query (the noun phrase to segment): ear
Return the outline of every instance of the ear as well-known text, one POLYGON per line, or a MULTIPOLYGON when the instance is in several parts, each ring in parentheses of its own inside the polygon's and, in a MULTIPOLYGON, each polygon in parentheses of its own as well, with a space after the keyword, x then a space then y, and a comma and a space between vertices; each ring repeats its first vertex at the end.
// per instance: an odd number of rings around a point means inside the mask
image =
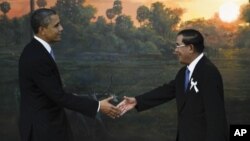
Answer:
POLYGON ((45 27, 40 26, 38 29, 38 33, 40 33, 42 35, 46 34, 45 33, 45 27))
POLYGON ((188 45, 190 46, 190 52, 192 53, 196 52, 195 48, 193 44, 188 45))

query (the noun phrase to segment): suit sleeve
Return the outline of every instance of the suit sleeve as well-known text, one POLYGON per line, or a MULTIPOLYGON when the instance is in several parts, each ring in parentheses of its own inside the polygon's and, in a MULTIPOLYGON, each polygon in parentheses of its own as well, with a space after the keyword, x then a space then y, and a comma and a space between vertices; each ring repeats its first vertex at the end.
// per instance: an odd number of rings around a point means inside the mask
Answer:
POLYGON ((146 93, 135 97, 137 101, 136 109, 139 111, 141 111, 149 109, 154 107, 171 100, 174 98, 175 98, 175 82, 174 80, 169 83, 161 86, 146 93))
POLYGON ((225 115, 223 87, 223 84, 221 76, 217 69, 208 69, 205 74, 204 76, 209 76, 204 79, 204 84, 201 89, 203 94, 203 99, 204 103, 206 120, 207 124, 206 123, 207 127, 206 141, 223 141, 227 140, 227 123, 225 115))
POLYGON ((38 61, 35 63, 33 63, 29 66, 33 67, 30 69, 34 71, 30 72, 32 73, 32 78, 37 86, 46 94, 49 98, 50 99, 59 105, 59 106, 68 108, 72 110, 77 111, 85 115, 90 117, 94 117, 96 115, 98 106, 98 101, 95 101, 84 97, 80 97, 72 94, 70 93, 65 93, 61 85, 60 80, 60 76, 57 75, 59 75, 56 71, 55 67, 53 67, 47 62, 43 60, 44 61, 38 61))

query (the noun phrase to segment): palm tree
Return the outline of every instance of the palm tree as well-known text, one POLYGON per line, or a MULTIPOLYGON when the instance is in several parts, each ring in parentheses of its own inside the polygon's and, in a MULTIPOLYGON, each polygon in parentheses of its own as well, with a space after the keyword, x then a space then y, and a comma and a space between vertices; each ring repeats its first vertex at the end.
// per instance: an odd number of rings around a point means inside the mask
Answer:
POLYGON ((115 15, 120 15, 122 12, 122 2, 119 0, 115 0, 113 6, 113 8, 115 15))
POLYGON ((137 16, 136 17, 140 24, 141 26, 141 23, 145 21, 145 20, 149 18, 150 11, 148 7, 144 6, 140 6, 137 10, 137 16))
POLYGON ((106 15, 108 19, 110 19, 112 25, 112 20, 115 16, 114 10, 111 8, 112 9, 107 9, 106 11, 106 15))
POLYGON ((132 28, 133 27, 133 23, 130 17, 125 15, 121 15, 116 18, 116 23, 115 28, 116 32, 120 34, 129 33, 129 32, 132 28))
POLYGON ((6 2, 2 2, 0 5, 0 8, 2 12, 3 12, 5 17, 7 16, 5 15, 9 12, 10 8, 11 10, 10 3, 5 1, 6 2))
POLYGON ((30 12, 32 13, 34 10, 34 0, 30 0, 30 12))
POLYGON ((46 7, 47 3, 47 1, 45 0, 37 0, 36 4, 37 4, 39 8, 43 8, 46 7))

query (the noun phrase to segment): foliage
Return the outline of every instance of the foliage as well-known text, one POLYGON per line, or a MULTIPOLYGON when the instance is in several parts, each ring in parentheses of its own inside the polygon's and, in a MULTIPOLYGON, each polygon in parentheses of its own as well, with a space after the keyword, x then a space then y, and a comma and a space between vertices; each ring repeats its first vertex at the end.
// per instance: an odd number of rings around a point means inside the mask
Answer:
POLYGON ((112 24, 112 20, 115 16, 114 10, 111 8, 106 10, 106 15, 109 20, 110 18, 110 20, 112 24))
MULTIPOLYGON (((114 2, 113 8, 106 11, 106 16, 111 20, 115 18, 115 23, 107 23, 106 19, 103 16, 95 17, 96 9, 90 5, 84 5, 85 0, 58 0, 53 8, 59 13, 64 30, 61 43, 54 46, 62 46, 56 50, 64 55, 68 55, 81 56, 82 53, 87 52, 107 52, 112 53, 135 54, 154 54, 163 55, 167 57, 172 54, 170 49, 173 45, 175 33, 173 29, 178 23, 177 17, 181 15, 181 13, 174 14, 172 9, 165 8, 165 5, 161 3, 157 3, 150 8, 143 6, 139 7, 137 17, 141 22, 146 20, 145 24, 138 28, 134 26, 133 22, 130 17, 125 14, 121 14, 122 10, 122 3, 118 0, 114 2), (158 29, 157 24, 164 29, 162 33, 158 29), (159 15, 164 15, 162 16, 168 19, 161 20, 159 15), (157 9, 157 4, 161 6, 157 9), (159 17, 155 19, 152 17, 158 17, 159 17)), ((2 45, 10 42, 14 37, 16 44, 21 42, 22 46, 30 40, 30 36, 23 36, 20 38, 21 34, 29 31, 29 26, 27 26, 29 21, 27 16, 12 20, 2 18, 0 23, 2 31, 0 42, 2 45), (15 30, 7 30, 12 28, 15 30)), ((43 0, 37 1, 42 3, 43 0)))
POLYGON ((118 36, 126 38, 129 38, 129 36, 131 32, 132 26, 133 28, 133 23, 130 17, 125 15, 121 15, 116 18, 115 32, 118 36))
POLYGON ((140 6, 137 10, 137 16, 136 17, 140 24, 149 18, 149 16, 150 12, 148 7, 144 6, 140 6))
POLYGON ((0 5, 0 7, 1 11, 5 14, 8 13, 11 8, 10 3, 5 1, 6 2, 2 2, 0 5))
POLYGON ((115 0, 113 6, 113 11, 115 15, 120 15, 122 12, 122 4, 121 0, 115 0))
POLYGON ((39 8, 43 8, 46 7, 47 3, 47 1, 45 0, 37 0, 36 4, 37 4, 39 8))
POLYGON ((165 6, 163 3, 157 2, 155 3, 153 3, 150 10, 150 19, 149 17, 150 24, 152 27, 157 33, 165 38, 169 38, 172 37, 172 32, 176 27, 180 20, 180 13, 174 12, 176 11, 169 8, 165 8, 165 6))
POLYGON ((10 19, 6 16, 4 15, 0 17, 0 49, 3 49, 12 53, 13 54, 18 54, 18 51, 20 51, 28 41, 30 38, 30 34, 26 31, 30 31, 29 28, 28 26, 27 28, 28 22, 27 24, 28 18, 28 16, 24 16, 20 18, 16 18, 10 19))
POLYGON ((242 14, 241 18, 248 23, 250 23, 250 3, 248 4, 243 6, 242 9, 242 14))
POLYGON ((61 18, 63 22, 68 21, 72 22, 73 23, 79 25, 88 25, 90 22, 95 16, 96 10, 94 7, 90 6, 83 6, 83 0, 58 0, 54 8, 59 13, 61 18))
POLYGON ((223 48, 229 48, 234 47, 234 41, 236 37, 236 32, 234 29, 239 27, 235 27, 235 25, 231 25, 224 23, 220 22, 222 21, 217 16, 216 14, 215 17, 208 20, 203 19, 203 18, 185 22, 180 25, 180 28, 183 29, 188 28, 192 28, 200 31, 203 35, 205 39, 205 44, 208 48, 218 50, 216 49, 223 48))
POLYGON ((113 7, 106 10, 106 15, 109 20, 110 18, 110 20, 112 24, 112 19, 116 17, 117 15, 117 17, 121 15, 122 13, 122 2, 119 0, 115 0, 113 4, 113 7))
POLYGON ((245 21, 246 23, 242 25, 244 26, 239 27, 236 33, 236 37, 234 41, 235 44, 234 45, 239 48, 249 48, 250 46, 249 35, 250 37, 250 25, 249 27, 250 21, 250 3, 247 4, 242 6, 241 9, 241 20, 245 21))
POLYGON ((241 28, 238 32, 237 37, 235 41, 235 46, 241 48, 245 47, 249 48, 250 46, 250 39, 249 41, 250 33, 250 29, 248 26, 246 27, 241 28))

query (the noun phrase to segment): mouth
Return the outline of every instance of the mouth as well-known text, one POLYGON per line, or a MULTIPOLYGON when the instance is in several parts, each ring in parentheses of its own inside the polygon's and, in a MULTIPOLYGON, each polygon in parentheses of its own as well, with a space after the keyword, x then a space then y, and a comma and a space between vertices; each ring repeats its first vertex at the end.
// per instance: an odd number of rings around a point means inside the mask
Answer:
POLYGON ((181 59, 181 55, 178 53, 174 53, 174 56, 175 54, 177 58, 180 59, 181 59))
POLYGON ((58 38, 61 38, 61 34, 58 34, 58 38))

